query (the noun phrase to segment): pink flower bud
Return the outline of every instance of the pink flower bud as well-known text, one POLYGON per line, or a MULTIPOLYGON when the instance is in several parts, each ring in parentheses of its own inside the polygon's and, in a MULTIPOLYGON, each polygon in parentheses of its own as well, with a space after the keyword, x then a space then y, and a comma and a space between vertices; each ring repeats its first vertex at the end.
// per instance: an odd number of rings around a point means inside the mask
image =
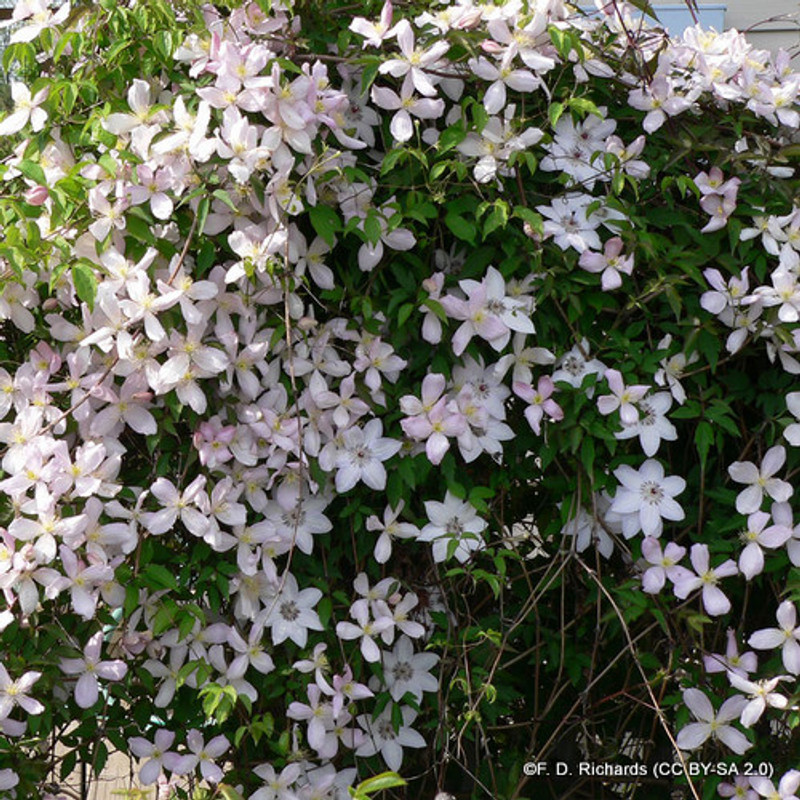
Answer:
POLYGON ((35 206, 40 206, 44 204, 49 197, 49 189, 45 186, 35 186, 28 190, 24 196, 25 201, 29 204, 35 206))

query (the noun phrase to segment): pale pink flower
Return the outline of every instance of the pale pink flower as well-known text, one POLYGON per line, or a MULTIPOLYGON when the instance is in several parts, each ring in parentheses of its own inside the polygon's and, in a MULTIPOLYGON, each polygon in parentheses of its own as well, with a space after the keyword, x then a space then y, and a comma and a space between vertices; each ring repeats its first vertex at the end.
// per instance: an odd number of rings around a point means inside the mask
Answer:
POLYGON ((162 767, 172 771, 181 764, 181 756, 167 749, 174 743, 175 733, 162 728, 156 731, 153 744, 142 737, 133 737, 128 740, 131 752, 140 759, 147 759, 139 771, 139 779, 145 786, 155 784, 161 774, 162 767))
POLYGON ((76 702, 79 707, 85 709, 91 708, 98 701, 99 689, 98 677, 110 681, 121 681, 127 673, 127 666, 122 660, 100 661, 101 656, 103 637, 101 630, 91 636, 84 649, 82 658, 62 658, 60 662, 60 669, 66 674, 72 676, 80 676, 77 681, 74 693, 76 702))
POLYGON ((677 565, 686 553, 686 548, 671 542, 667 543, 662 553, 661 545, 657 538, 648 535, 642 542, 642 554, 649 567, 642 573, 642 590, 647 593, 655 594, 661 591, 667 579, 673 582, 682 575, 688 572, 687 568, 677 565))
POLYGON ((794 494, 791 484, 773 477, 784 465, 786 458, 786 452, 784 446, 776 445, 765 452, 760 468, 751 462, 735 462, 729 466, 728 471, 731 478, 738 483, 747 484, 747 488, 740 492, 736 500, 736 510, 742 514, 750 514, 759 510, 761 506, 765 492, 773 499, 778 502, 785 502, 794 494))
POLYGON ((624 245, 621 237, 613 237, 606 242, 603 253, 587 250, 582 253, 578 262, 580 267, 592 273, 602 273, 601 280, 601 286, 604 291, 608 291, 619 288, 622 284, 621 272, 631 276, 634 264, 633 255, 623 256, 622 253, 624 245))
POLYGON ((538 436, 541 432, 541 424, 546 414, 551 421, 561 421, 564 417, 564 413, 560 406, 552 399, 552 395, 556 390, 552 378, 546 375, 540 377, 535 390, 530 384, 516 381, 512 384, 513 393, 529 404, 524 412, 526 418, 532 429, 538 436))
POLYGON ((729 559, 715 568, 710 568, 710 557, 708 545, 697 543, 692 546, 690 553, 690 559, 696 574, 687 571, 685 575, 680 575, 674 583, 674 590, 677 597, 684 600, 692 592, 698 589, 702 589, 702 599, 704 608, 710 616, 719 616, 728 612, 731 607, 730 601, 717 585, 721 578, 737 574, 738 570, 735 563, 729 559))
POLYGON ((429 97, 436 96, 436 89, 430 78, 424 70, 432 66, 447 53, 450 48, 450 43, 443 41, 439 41, 426 50, 421 50, 415 46, 415 39, 413 31, 408 21, 403 19, 393 28, 401 53, 401 57, 392 58, 382 63, 379 68, 380 74, 389 74, 395 77, 400 77, 410 74, 414 87, 422 94, 429 97))
POLYGON ((622 465, 613 472, 620 484, 609 511, 620 516, 623 534, 628 539, 641 530, 647 536, 660 536, 663 528, 662 518, 671 521, 679 521, 685 518, 684 510, 673 498, 684 490, 686 485, 684 479, 678 476, 665 476, 663 466, 655 459, 647 459, 637 471, 628 465, 622 465))
POLYGON ((782 649, 782 659, 785 668, 794 675, 800 675, 800 628, 797 624, 796 608, 791 601, 785 600, 779 606, 775 616, 781 628, 771 628, 758 630, 751 635, 748 642, 752 647, 762 650, 782 649))
POLYGON ((414 133, 414 125, 411 116, 421 119, 437 119, 443 115, 445 108, 444 101, 439 98, 420 98, 414 97, 414 87, 411 75, 407 74, 403 82, 399 95, 391 89, 384 87, 373 86, 371 93, 373 103, 379 108, 396 112, 393 116, 390 123, 390 131, 395 139, 402 143, 411 139, 414 133))
POLYGON ((4 665, 0 664, 0 721, 6 720, 16 705, 29 715, 39 715, 46 709, 40 702, 29 696, 30 691, 34 684, 38 681, 43 673, 35 671, 26 672, 16 680, 12 680, 4 665))
POLYGON ((394 29, 392 29, 393 7, 390 0, 386 0, 382 8, 380 17, 378 22, 373 23, 362 17, 355 17, 349 25, 349 29, 355 33, 366 38, 361 48, 369 47, 380 47, 384 41, 394 35, 394 29))
POLYGON ((709 738, 719 740, 740 756, 752 746, 748 739, 739 731, 728 724, 739 716, 747 703, 745 698, 739 695, 726 699, 716 714, 707 696, 700 689, 690 688, 683 691, 683 701, 698 721, 687 725, 678 732, 677 745, 681 750, 696 750, 709 738))
POLYGON ((732 672, 728 676, 732 686, 750 697, 750 701, 741 711, 740 722, 746 727, 750 727, 758 721, 767 707, 783 709, 789 704, 786 697, 773 691, 781 680, 789 680, 789 676, 778 676, 768 680, 752 681, 732 672))
POLYGON ((703 656, 703 661, 706 672, 710 673, 729 672, 744 677, 757 669, 757 655, 751 651, 739 655, 736 633, 733 629, 728 629, 726 651, 725 655, 715 653, 703 656))
POLYGON ((608 415, 619 409, 621 422, 625 425, 631 425, 637 422, 639 418, 639 412, 635 404, 644 397, 650 387, 645 385, 635 385, 625 386, 621 373, 615 369, 607 369, 604 375, 612 394, 598 397, 597 404, 599 412, 604 415, 608 415))
POLYGON ((382 437, 383 423, 378 419, 372 419, 363 428, 351 427, 342 434, 343 446, 334 464, 337 469, 335 481, 337 492, 342 493, 349 491, 361 480, 372 489, 383 490, 386 484, 386 470, 382 462, 388 460, 400 450, 402 443, 398 440, 382 437))
POLYGON ((406 435, 416 441, 425 441, 427 458, 435 465, 439 465, 450 447, 449 437, 458 437, 465 432, 467 424, 465 417, 458 410, 457 404, 445 395, 446 377, 438 373, 430 373, 423 379, 421 401, 412 395, 405 395, 400 400, 400 408, 407 417, 401 420, 401 426, 406 435))

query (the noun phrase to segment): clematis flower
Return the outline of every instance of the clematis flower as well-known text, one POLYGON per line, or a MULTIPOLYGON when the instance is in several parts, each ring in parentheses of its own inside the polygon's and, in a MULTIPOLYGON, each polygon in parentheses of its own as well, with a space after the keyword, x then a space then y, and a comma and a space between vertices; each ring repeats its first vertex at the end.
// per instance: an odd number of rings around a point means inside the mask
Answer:
POLYGON ((773 691, 781 680, 789 680, 789 676, 778 676, 768 680, 752 681, 734 673, 729 673, 729 679, 733 687, 748 695, 751 700, 743 708, 740 717, 740 722, 746 727, 752 727, 761 717, 767 707, 783 709, 788 705, 788 700, 785 696, 773 691))
POLYGON ((356 751, 356 756, 367 757, 380 753, 389 769, 397 771, 402 767, 403 747, 420 748, 427 746, 424 738, 410 727, 418 713, 408 706, 401 707, 402 726, 396 731, 392 719, 392 709, 391 705, 385 708, 378 717, 374 719, 368 714, 362 715, 357 718, 358 723, 366 733, 365 741, 356 751))
POLYGON ((37 132, 43 129, 47 119, 47 112, 40 107, 48 95, 48 88, 43 89, 32 95, 29 88, 23 83, 18 81, 11 81, 11 91, 14 107, 12 111, 0 124, 0 136, 8 136, 19 132, 30 122, 32 130, 37 132))
POLYGON ((436 654, 428 652, 415 653, 411 639, 404 635, 399 638, 392 651, 383 653, 383 672, 385 683, 393 699, 397 702, 409 691, 418 701, 422 700, 424 692, 437 692, 439 687, 438 681, 430 672, 440 660, 436 654))
POLYGON ((552 395, 556 390, 552 379, 548 376, 540 376, 536 390, 529 384, 515 381, 512 386, 514 393, 529 404, 524 413, 527 420, 533 430, 538 436, 541 432, 541 423, 546 414, 553 421, 561 421, 564 417, 564 413, 560 406, 552 399, 552 395))
POLYGON ((760 468, 751 462, 735 462, 729 466, 728 471, 731 478, 738 483, 747 484, 747 488, 740 492, 736 500, 736 510, 742 514, 752 514, 760 509, 765 492, 774 500, 778 502, 784 502, 789 500, 793 493, 791 484, 773 477, 783 465, 786 459, 786 451, 782 445, 777 445, 766 451, 760 468))
POLYGON ((375 23, 370 22, 366 19, 362 17, 355 17, 349 25, 349 29, 358 35, 365 37, 362 47, 381 47, 385 40, 392 37, 395 31, 392 27, 393 7, 390 0, 386 0, 382 8, 379 21, 375 23))
POLYGON ((205 743, 201 732, 192 728, 187 734, 187 745, 191 753, 182 757, 175 770, 179 774, 187 774, 193 771, 199 766, 202 778, 213 784, 219 783, 223 776, 223 771, 216 762, 230 747, 228 739, 223 735, 218 735, 205 743))
POLYGON ((349 491, 361 480, 372 489, 383 490, 386 484, 386 470, 382 463, 396 454, 403 444, 399 441, 381 436, 384 424, 378 419, 372 419, 363 428, 355 427, 346 430, 343 435, 343 447, 335 462, 337 470, 335 481, 337 491, 343 493, 349 491))
POLYGON ((649 567, 642 575, 642 590, 647 593, 658 594, 664 586, 667 579, 673 582, 688 571, 685 567, 679 566, 678 562, 684 557, 687 549, 672 542, 667 543, 663 551, 657 538, 648 535, 642 543, 642 554, 649 567))
POLYGON ((797 800, 797 793, 800 788, 800 771, 793 769, 787 772, 781 777, 777 789, 771 779, 761 776, 750 776, 750 786, 762 797, 767 798, 767 800, 797 800))
POLYGON ((308 630, 323 630, 322 624, 314 607, 322 597, 322 593, 319 589, 311 587, 300 590, 295 576, 288 572, 283 579, 283 587, 278 595, 269 601, 269 605, 255 619, 256 625, 270 628, 272 641, 275 646, 289 638, 302 649, 307 645, 308 630))
POLYGON ((617 439, 623 440, 638 436, 642 449, 647 456, 651 457, 656 454, 660 446, 661 440, 670 441, 677 441, 678 435, 675 426, 667 419, 666 414, 672 404, 672 395, 668 392, 659 392, 643 398, 638 403, 639 418, 633 423, 629 425, 623 425, 623 429, 614 433, 617 439))
POLYGON ((712 616, 717 616, 727 613, 731 607, 730 601, 717 585, 721 578, 737 574, 738 570, 735 563, 730 558, 716 568, 710 568, 710 557, 708 545, 697 543, 692 546, 690 553, 690 559, 696 574, 689 572, 678 577, 674 585, 674 590, 677 597, 684 600, 691 592, 702 588, 702 597, 703 605, 707 613, 712 616))
POLYGON ((598 397, 597 404, 599 412, 607 416, 619 408, 620 418, 623 425, 631 425, 637 422, 639 418, 639 413, 635 404, 642 399, 650 387, 643 385, 636 385, 626 386, 623 381, 621 373, 615 369, 606 369, 604 377, 612 393, 598 397))
POLYGON ((784 667, 794 675, 800 675, 800 626, 797 626, 797 617, 795 605, 786 599, 779 606, 775 616, 781 628, 771 628, 758 630, 751 635, 748 642, 751 646, 757 649, 770 650, 781 647, 784 667))
POLYGON ((663 466, 655 459, 647 459, 637 471, 627 465, 622 465, 613 472, 620 484, 609 511, 620 516, 622 525, 622 531, 626 538, 630 538, 641 530, 647 536, 660 536, 663 528, 662 519, 677 521, 684 519, 684 511, 673 498, 683 491, 686 485, 684 479, 678 476, 665 476, 663 466))
POLYGON ((440 98, 415 98, 413 80, 409 73, 404 80, 399 95, 391 89, 384 87, 372 86, 371 95, 374 104, 379 108, 396 112, 390 121, 390 131, 397 142, 403 143, 411 139, 414 132, 412 116, 421 119, 437 119, 443 115, 445 108, 444 101, 440 98))
POLYGON ((703 656, 703 661, 706 672, 711 673, 728 672, 746 678, 749 673, 754 672, 757 668, 757 655, 751 651, 739 655, 736 633, 730 628, 727 633, 727 645, 725 655, 715 653, 703 656))
POLYGON ((449 437, 458 437, 466 431, 467 422, 463 414, 458 411, 457 404, 445 395, 446 377, 438 373, 428 373, 423 380, 421 401, 412 395, 405 395, 400 400, 400 409, 408 416, 400 422, 405 434, 416 441, 425 441, 427 457, 433 465, 439 465, 450 447, 449 437))
POLYGON ((75 686, 74 696, 78 707, 86 709, 91 708, 97 701, 99 694, 99 688, 98 677, 111 681, 121 681, 127 673, 127 666, 122 660, 100 661, 103 637, 101 630, 91 636, 84 649, 82 658, 62 658, 60 662, 60 668, 65 674, 79 677, 75 686))
POLYGON ((175 733, 160 728, 155 734, 154 742, 152 743, 142 737, 133 737, 128 740, 131 752, 137 757, 146 760, 139 772, 139 780, 146 786, 155 783, 161 774, 163 768, 173 771, 180 766, 181 758, 177 753, 167 750, 174 743, 175 733))
POLYGON ((422 530, 417 540, 423 542, 432 542, 434 562, 440 563, 447 559, 451 547, 455 547, 453 554, 461 564, 470 557, 472 552, 483 548, 485 544, 480 534, 487 526, 487 522, 479 517, 475 508, 466 501, 462 501, 447 491, 444 502, 428 501, 424 503, 429 522, 422 530))
POLYGON ((619 288, 622 284, 621 272, 631 276, 634 264, 634 255, 622 256, 624 244, 620 237, 613 237, 606 242, 603 253, 586 250, 580 255, 579 266, 588 271, 594 273, 602 272, 601 286, 604 291, 608 291, 619 288))
POLYGON ((426 50, 421 50, 415 46, 415 39, 413 30, 409 22, 403 19, 393 28, 402 57, 392 58, 382 63, 379 67, 379 74, 389 74, 395 77, 402 77, 409 74, 416 90, 427 97, 436 96, 436 89, 425 69, 432 66, 450 50, 450 43, 443 41, 438 41, 426 50))
POLYGON ((35 671, 26 672, 18 679, 12 680, 4 665, 0 664, 0 721, 5 721, 15 706, 22 708, 27 714, 39 715, 46 709, 40 702, 29 696, 30 691, 34 684, 38 681, 43 673, 35 671))
POLYGON ((365 524, 366 530, 381 532, 375 545, 374 556, 378 563, 386 563, 391 556, 392 550, 392 542, 395 537, 404 539, 418 537, 419 529, 411 523, 397 522, 405 506, 405 501, 401 499, 396 507, 387 506, 384 512, 382 522, 375 514, 368 517, 365 524))
POLYGON ((786 526, 777 524, 765 528, 770 519, 770 514, 759 511, 749 515, 746 530, 740 534, 740 538, 746 545, 739 557, 739 569, 746 579, 750 580, 762 572, 764 565, 763 547, 772 549, 780 547, 792 537, 792 529, 786 526))
POLYGON ((683 701, 698 721, 687 725, 679 731, 676 741, 678 747, 683 750, 696 750, 709 738, 717 739, 740 756, 752 746, 744 734, 728 724, 739 716, 747 703, 746 699, 739 694, 725 700, 716 715, 707 696, 700 689, 690 688, 683 691, 683 701))

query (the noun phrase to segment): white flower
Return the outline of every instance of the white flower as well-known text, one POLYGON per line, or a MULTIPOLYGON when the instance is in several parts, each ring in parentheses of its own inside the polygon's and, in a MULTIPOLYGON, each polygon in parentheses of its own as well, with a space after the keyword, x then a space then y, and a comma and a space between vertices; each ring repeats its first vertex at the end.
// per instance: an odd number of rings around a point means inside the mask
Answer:
POLYGON ((728 677, 733 687, 747 694, 751 699, 741 712, 740 721, 746 727, 751 727, 759 720, 767 706, 782 709, 788 705, 787 697, 773 691, 780 680, 788 680, 790 676, 778 676, 768 680, 750 681, 734 673, 729 673, 728 677))
POLYGON ((674 592, 678 598, 685 599, 692 592, 702 587, 702 599, 704 608, 709 615, 718 616, 726 613, 730 610, 731 602, 717 585, 720 578, 737 574, 738 570, 735 563, 729 559, 715 568, 710 568, 710 557, 708 545, 697 543, 692 546, 690 553, 690 559, 696 575, 687 570, 674 578, 674 592))
MULTIPOLYGON (((394 626, 391 616, 387 614, 378 615, 374 620, 370 620, 370 605, 367 599, 359 599, 352 604, 350 611, 351 617, 355 619, 358 624, 343 621, 337 624, 336 633, 340 639, 348 640, 361 638, 361 651, 365 660, 369 662, 376 662, 380 660, 380 651, 373 637, 383 633, 394 626)), ((372 603, 381 610, 386 606, 385 601, 377 600, 372 603)))
MULTIPOLYGON (((580 388, 586 375, 593 374, 605 373, 606 367, 598 360, 589 357, 588 341, 584 338, 580 345, 576 345, 558 361, 558 367, 551 377, 554 382, 565 381, 575 388, 580 388)), ((587 395, 591 397, 593 389, 587 395)))
POLYGON ((256 618, 255 624, 271 628, 272 644, 277 645, 289 638, 301 648, 306 646, 309 629, 321 631, 323 627, 317 613, 312 609, 322 597, 321 590, 311 587, 300 591, 295 576, 290 573, 286 573, 281 591, 256 618))
POLYGON ((795 794, 800 786, 800 771, 793 769, 784 774, 780 780, 777 790, 772 781, 765 777, 754 776, 750 778, 750 786, 761 796, 770 800, 797 800, 795 794))
POLYGON ((572 193, 565 196, 554 198, 549 206, 540 205, 535 209, 547 219, 544 223, 544 231, 546 235, 553 236, 556 244, 563 250, 572 248, 581 253, 588 249, 601 250, 603 245, 596 231, 602 221, 596 211, 587 216, 587 209, 595 200, 591 195, 572 193))
POLYGON ((5 667, 0 663, 0 721, 5 720, 9 715, 15 706, 19 706, 27 713, 33 715, 40 714, 46 709, 41 703, 27 694, 41 676, 40 672, 28 671, 16 680, 12 680, 5 667))
POLYGON ((371 719, 370 715, 362 715, 357 718, 358 722, 368 735, 363 743, 356 751, 356 756, 368 757, 380 753, 390 770, 398 771, 402 765, 403 753, 403 747, 421 748, 426 746, 425 740, 420 734, 409 727, 418 714, 410 707, 402 707, 402 724, 399 729, 395 730, 392 720, 392 708, 390 704, 375 720, 371 719))
POLYGON ((755 671, 757 667, 757 656, 751 651, 739 655, 735 630, 729 629, 727 633, 727 645, 725 655, 713 653, 702 657, 706 672, 710 673, 729 672, 744 678, 751 672, 755 671))
POLYGON ((797 626, 796 611, 794 604, 787 600, 781 603, 777 611, 776 616, 780 628, 761 629, 753 633, 748 640, 749 645, 757 649, 769 650, 781 647, 783 663, 786 669, 795 675, 800 675, 800 627, 797 626))
POLYGON ((759 510, 761 506, 765 492, 777 502, 784 502, 789 500, 793 492, 791 484, 773 477, 776 472, 782 467, 786 459, 786 452, 784 446, 778 445, 769 449, 765 454, 760 469, 753 462, 735 462, 729 466, 728 471, 731 478, 738 483, 749 485, 738 495, 736 501, 736 510, 742 514, 750 514, 759 510))
POLYGON ((118 681, 123 679, 127 673, 127 666, 122 660, 100 661, 103 636, 102 631, 97 631, 89 640, 84 649, 82 658, 61 658, 60 668, 66 675, 80 675, 75 686, 75 699, 78 706, 84 709, 91 708, 97 701, 99 694, 98 676, 108 681, 118 681))
POLYGON ((632 424, 623 424, 623 429, 615 433, 615 437, 621 440, 638 436, 644 453, 649 457, 654 456, 659 448, 661 440, 674 441, 678 438, 676 428, 665 416, 672 403, 672 395, 668 392, 659 392, 651 396, 643 398, 638 402, 639 418, 632 424))
POLYGON ((336 458, 335 465, 338 471, 335 478, 336 490, 340 493, 347 492, 361 480, 369 487, 378 490, 384 490, 386 483, 386 471, 382 463, 396 454, 402 446, 401 441, 382 437, 383 427, 380 419, 372 419, 363 428, 353 427, 343 433, 343 447, 336 458))
POLYGON ((0 136, 7 136, 18 132, 23 129, 30 119, 32 131, 40 131, 44 126, 48 116, 46 111, 38 106, 47 98, 48 89, 43 89, 32 96, 30 91, 24 83, 14 81, 11 85, 12 98, 14 102, 14 110, 0 124, 0 136))
POLYGON ((710 738, 718 739, 736 753, 741 755, 752 745, 740 731, 727 724, 738 717, 746 704, 746 699, 740 695, 729 698, 722 705, 716 715, 710 701, 703 692, 695 688, 689 688, 684 691, 683 698, 686 705, 698 721, 687 725, 678 734, 676 742, 680 750, 695 750, 710 738))
POLYGON ((430 672, 439 661, 439 657, 433 653, 422 652, 414 654, 413 641, 403 634, 398 640, 394 647, 392 652, 383 651, 383 673, 385 683, 394 701, 400 701, 406 692, 410 692, 420 702, 424 692, 436 692, 439 686, 438 681, 430 672))
POLYGON ((426 501, 424 505, 430 522, 421 531, 418 541, 433 542, 433 556, 437 564, 447 559, 451 541, 458 542, 453 554, 462 563, 466 561, 474 550, 483 549, 484 541, 479 535, 487 526, 487 522, 478 517, 476 509, 466 501, 462 501, 447 491, 444 502, 426 501))
POLYGON ((419 533, 418 528, 410 523, 398 522, 398 519, 404 508, 405 502, 401 499, 395 509, 388 505, 385 509, 382 522, 376 515, 372 515, 367 519, 365 527, 370 531, 381 531, 375 546, 374 556, 378 563, 385 563, 390 558, 392 551, 392 542, 394 538, 415 538, 419 533))
POLYGON ((181 758, 177 753, 168 750, 175 738, 175 733, 162 728, 156 731, 153 744, 142 737, 134 737, 128 740, 131 752, 140 759, 147 759, 139 773, 139 779, 143 785, 154 784, 158 779, 164 766, 171 771, 180 764, 181 758))
POLYGON ((746 544, 739 558, 739 569, 748 581, 762 572, 764 565, 764 556, 762 547, 775 548, 782 546, 793 535, 790 527, 776 524, 764 529, 771 516, 764 512, 758 511, 749 515, 746 530, 740 534, 740 538, 746 544))
POLYGON ((620 466, 613 472, 621 485, 617 491, 610 511, 620 515, 625 538, 630 538, 641 530, 647 536, 660 536, 663 528, 662 518, 672 521, 681 521, 685 516, 682 508, 673 498, 684 490, 686 484, 683 478, 676 476, 665 477, 663 466, 653 459, 647 459, 638 471, 627 465, 620 466))

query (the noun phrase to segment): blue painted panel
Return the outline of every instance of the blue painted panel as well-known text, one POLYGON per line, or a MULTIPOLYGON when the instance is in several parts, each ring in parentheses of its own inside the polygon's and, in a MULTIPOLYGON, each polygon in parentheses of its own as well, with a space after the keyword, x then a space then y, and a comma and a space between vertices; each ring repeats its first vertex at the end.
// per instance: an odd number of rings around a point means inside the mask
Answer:
MULTIPOLYGON (((661 24, 672 36, 679 36, 686 28, 691 27, 695 24, 691 14, 685 5, 663 5, 654 3, 653 7, 661 24)), ((720 4, 700 4, 698 16, 699 22, 703 28, 713 28, 720 32, 726 27, 724 21, 726 5, 720 4)))

